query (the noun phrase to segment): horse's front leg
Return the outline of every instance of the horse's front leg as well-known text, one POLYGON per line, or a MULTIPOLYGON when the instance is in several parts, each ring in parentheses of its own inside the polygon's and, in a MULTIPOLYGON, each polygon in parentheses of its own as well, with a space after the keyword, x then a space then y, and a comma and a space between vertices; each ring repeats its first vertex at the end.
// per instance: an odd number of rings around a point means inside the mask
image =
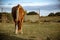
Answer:
POLYGON ((18 29, 19 33, 23 34, 22 27, 22 23, 20 21, 18 24, 18 29))
POLYGON ((15 24, 15 34, 18 34, 18 24, 15 24))

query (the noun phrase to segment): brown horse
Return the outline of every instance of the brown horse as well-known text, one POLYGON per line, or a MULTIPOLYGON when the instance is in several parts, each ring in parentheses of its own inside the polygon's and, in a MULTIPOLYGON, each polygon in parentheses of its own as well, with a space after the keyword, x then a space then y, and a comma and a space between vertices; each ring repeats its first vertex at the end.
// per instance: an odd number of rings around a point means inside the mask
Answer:
POLYGON ((18 5, 12 8, 12 13, 13 19, 15 23, 15 32, 17 35, 18 32, 23 33, 22 30, 22 25, 25 13, 24 10, 21 5, 18 4, 18 5))

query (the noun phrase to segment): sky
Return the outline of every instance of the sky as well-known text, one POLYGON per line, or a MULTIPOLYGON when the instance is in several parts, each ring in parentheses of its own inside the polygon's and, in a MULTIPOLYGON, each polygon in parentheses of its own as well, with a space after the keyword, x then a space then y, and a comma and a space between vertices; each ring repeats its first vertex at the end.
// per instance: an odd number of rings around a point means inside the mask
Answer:
MULTIPOLYGON (((51 5, 58 5, 60 7, 60 0, 0 0, 0 8, 4 7, 2 8, 6 7, 5 8, 12 8, 12 7, 17 5, 18 4, 22 5, 23 7, 28 6, 36 7, 37 6, 42 7, 51 5)), ((41 16, 44 16, 49 15, 47 13, 60 11, 60 9, 59 7, 59 10, 51 10, 53 11, 49 10, 51 11, 45 10, 41 10, 40 13, 41 11, 41 16), (44 14, 44 12, 45 12, 45 13, 44 14)), ((26 11, 28 9, 27 7, 26 11)), ((7 9, 5 10, 9 11, 7 9)), ((56 6, 56 7, 57 7, 58 6, 56 6)), ((11 10, 10 9, 10 11, 11 11, 11 10)))
POLYGON ((13 5, 21 4, 23 6, 41 6, 48 5, 59 4, 59 1, 55 0, 1 0, 0 3, 0 5, 7 5, 5 6, 10 5, 14 6, 13 5))

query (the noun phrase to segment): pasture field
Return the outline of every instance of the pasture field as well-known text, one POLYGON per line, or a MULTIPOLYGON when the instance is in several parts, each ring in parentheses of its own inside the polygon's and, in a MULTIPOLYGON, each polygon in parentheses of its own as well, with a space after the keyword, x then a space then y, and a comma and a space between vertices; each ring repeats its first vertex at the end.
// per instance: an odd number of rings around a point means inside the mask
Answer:
POLYGON ((60 40, 60 23, 56 22, 46 22, 34 23, 24 22, 23 24, 22 31, 23 29, 23 34, 20 34, 20 33, 16 35, 15 33, 14 35, 14 29, 15 31, 14 27, 14 24, 12 23, 0 23, 0 40, 60 40))

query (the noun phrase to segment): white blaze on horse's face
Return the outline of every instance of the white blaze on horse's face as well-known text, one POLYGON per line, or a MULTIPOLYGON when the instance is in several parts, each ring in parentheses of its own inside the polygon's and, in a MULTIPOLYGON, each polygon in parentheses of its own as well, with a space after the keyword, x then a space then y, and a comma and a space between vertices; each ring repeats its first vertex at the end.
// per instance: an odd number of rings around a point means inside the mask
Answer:
POLYGON ((19 8, 21 8, 21 6, 18 6, 17 11, 16 15, 17 13, 16 18, 18 22, 19 12, 19 8))
MULTIPOLYGON (((16 18, 16 23, 18 23, 17 20, 18 22, 19 12, 19 8, 17 9, 16 18)), ((18 31, 18 24, 16 24, 16 28, 15 32, 17 35, 18 31)))

